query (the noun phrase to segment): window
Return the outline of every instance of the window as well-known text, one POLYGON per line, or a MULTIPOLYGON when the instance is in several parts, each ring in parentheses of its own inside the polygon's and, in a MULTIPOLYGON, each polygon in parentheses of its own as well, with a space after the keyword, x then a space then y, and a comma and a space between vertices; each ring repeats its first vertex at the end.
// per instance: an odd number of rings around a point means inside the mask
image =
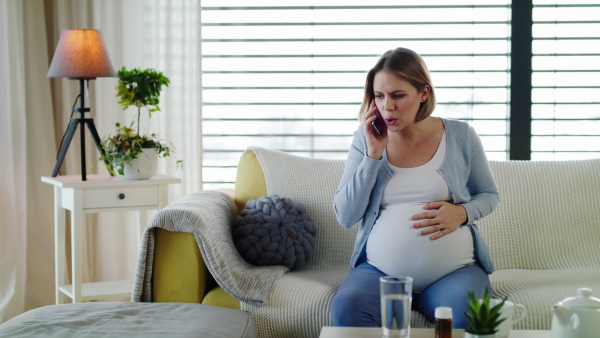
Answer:
POLYGON ((576 159, 598 157, 600 153, 600 23, 600 3, 596 1, 588 1, 577 4, 565 1, 534 1, 533 13, 532 78, 532 160, 561 159, 576 159))
POLYGON ((400 6, 397 1, 332 1, 295 2, 293 6, 277 1, 254 1, 250 7, 246 1, 224 3, 216 0, 204 0, 202 9, 204 189, 231 186, 235 180, 237 161, 246 147, 252 145, 287 151, 304 156, 336 158, 345 158, 356 127, 366 73, 374 64, 381 53, 399 46, 410 48, 421 54, 429 66, 439 103, 433 115, 468 121, 480 134, 489 159, 506 159, 509 106, 510 28, 510 1, 455 1, 451 6, 445 1, 406 1, 400 6))

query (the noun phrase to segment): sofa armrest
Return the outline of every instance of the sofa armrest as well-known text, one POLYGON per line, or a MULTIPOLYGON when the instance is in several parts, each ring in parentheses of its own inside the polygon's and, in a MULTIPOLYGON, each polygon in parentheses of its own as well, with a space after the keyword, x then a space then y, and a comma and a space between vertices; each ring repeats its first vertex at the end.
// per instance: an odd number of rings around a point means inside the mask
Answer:
POLYGON ((153 302, 199 303, 208 305, 238 309, 242 306, 239 301, 228 294, 215 282, 205 264, 193 233, 173 232, 162 229, 156 229, 155 255, 152 280, 152 298, 153 302))
POLYGON ((153 265, 152 286, 152 302, 168 302, 201 303, 210 288, 208 284, 212 279, 204 262, 194 235, 190 233, 168 231, 157 227, 155 231, 155 252, 153 265))
POLYGON ((212 276, 225 291, 240 301, 257 304, 263 304, 268 297, 275 281, 289 269, 282 266, 255 266, 248 263, 239 255, 231 237, 231 227, 237 214, 237 210, 232 198, 225 193, 213 191, 198 191, 176 201, 157 213, 145 231, 141 243, 132 297, 132 301, 151 301, 152 285, 151 279, 155 253, 155 236, 156 228, 173 231, 193 233, 205 263, 212 276))

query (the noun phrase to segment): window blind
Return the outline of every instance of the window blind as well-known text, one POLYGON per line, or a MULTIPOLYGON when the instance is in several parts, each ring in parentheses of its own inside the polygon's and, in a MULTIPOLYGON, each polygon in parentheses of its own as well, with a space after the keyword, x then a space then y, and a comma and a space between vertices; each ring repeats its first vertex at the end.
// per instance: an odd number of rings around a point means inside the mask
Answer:
POLYGON ((532 160, 572 159, 600 157, 600 3, 596 1, 580 1, 576 4, 571 1, 539 1, 534 1, 533 13, 532 106, 532 160))
POLYGON ((232 186, 235 179, 237 162, 246 147, 252 145, 287 151, 302 156, 336 158, 345 158, 358 123, 358 115, 366 73, 383 52, 400 46, 412 49, 423 56, 430 69, 438 100, 435 116, 468 121, 480 134, 489 159, 507 159, 507 136, 510 52, 510 1, 455 1, 450 5, 444 1, 393 1, 352 1, 297 1, 292 5, 277 1, 246 1, 229 1, 203 0, 201 12, 202 21, 203 109, 203 173, 205 189, 232 186))

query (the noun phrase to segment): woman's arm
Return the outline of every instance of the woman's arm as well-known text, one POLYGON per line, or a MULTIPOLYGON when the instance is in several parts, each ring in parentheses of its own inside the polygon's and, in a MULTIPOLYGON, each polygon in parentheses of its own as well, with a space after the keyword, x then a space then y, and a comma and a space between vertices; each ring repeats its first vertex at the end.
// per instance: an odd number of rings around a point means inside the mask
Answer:
POLYGON ((365 138, 361 126, 354 134, 354 138, 348 156, 344 172, 335 195, 333 206, 338 221, 343 227, 347 228, 351 227, 362 219, 369 203, 371 192, 375 184, 379 167, 382 161, 371 158, 366 155, 367 148, 365 138))
POLYGON ((471 156, 470 170, 467 183, 467 187, 471 196, 471 200, 461 204, 466 209, 468 218, 466 224, 471 224, 489 214, 496 208, 499 203, 499 191, 485 153, 483 146, 479 137, 473 128, 469 126, 469 139, 471 142, 470 148, 471 156))

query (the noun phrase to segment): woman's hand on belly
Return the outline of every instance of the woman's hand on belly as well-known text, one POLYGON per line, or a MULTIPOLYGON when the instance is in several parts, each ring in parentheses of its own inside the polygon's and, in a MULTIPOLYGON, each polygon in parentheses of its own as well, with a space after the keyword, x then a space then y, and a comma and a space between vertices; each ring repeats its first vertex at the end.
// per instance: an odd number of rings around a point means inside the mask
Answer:
POLYGON ((411 217, 411 220, 420 222, 412 224, 414 229, 424 228, 419 234, 423 236, 431 234, 436 234, 431 237, 432 240, 438 239, 455 231, 462 224, 467 221, 467 213, 463 206, 453 204, 445 201, 433 201, 423 207, 423 208, 431 211, 429 211, 417 214, 411 217))

